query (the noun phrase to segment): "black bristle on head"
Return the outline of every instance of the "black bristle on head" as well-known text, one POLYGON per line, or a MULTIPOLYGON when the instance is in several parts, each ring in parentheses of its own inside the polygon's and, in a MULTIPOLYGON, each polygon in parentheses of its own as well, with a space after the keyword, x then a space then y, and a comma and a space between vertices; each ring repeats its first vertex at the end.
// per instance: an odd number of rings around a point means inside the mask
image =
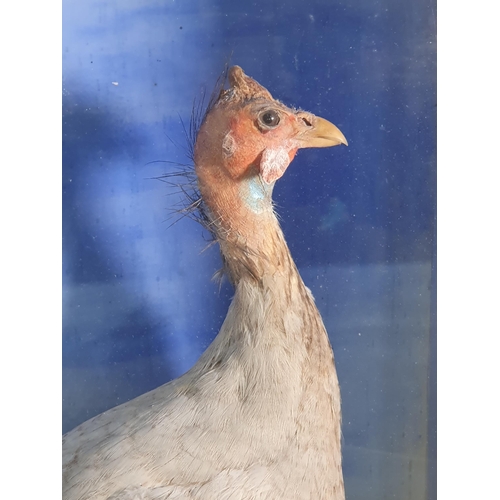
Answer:
MULTIPOLYGON (((169 161, 156 161, 180 167, 178 169, 154 178, 178 189, 174 194, 182 193, 183 199, 180 203, 181 207, 172 208, 172 217, 177 216, 171 225, 175 224, 186 216, 201 224, 211 235, 214 242, 216 234, 197 186, 197 180, 194 165, 194 148, 200 127, 208 114, 218 102, 223 92, 228 79, 229 63, 227 62, 223 70, 219 76, 206 104, 206 89, 202 90, 200 98, 194 98, 189 126, 186 126, 181 116, 179 118, 186 140, 186 147, 181 147, 190 161, 189 163, 181 163, 169 161)), ((174 146, 178 146, 169 138, 174 146)))
POLYGON ((185 217, 187 217, 199 223, 210 232, 212 239, 216 238, 209 218, 204 207, 202 198, 197 187, 197 182, 193 164, 182 164, 174 162, 164 161, 156 161, 158 162, 167 163, 181 167, 181 170, 174 170, 153 178, 178 189, 169 194, 182 194, 182 198, 178 204, 171 209, 171 216, 168 218, 175 218, 169 227, 175 224, 185 217))

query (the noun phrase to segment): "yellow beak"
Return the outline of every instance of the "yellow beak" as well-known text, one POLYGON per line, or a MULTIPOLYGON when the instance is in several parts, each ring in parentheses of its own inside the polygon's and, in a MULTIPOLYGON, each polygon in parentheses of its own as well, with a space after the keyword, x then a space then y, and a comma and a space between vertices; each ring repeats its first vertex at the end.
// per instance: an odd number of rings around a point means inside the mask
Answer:
POLYGON ((329 147, 341 144, 348 145, 348 142, 340 130, 333 124, 329 121, 311 114, 298 113, 300 126, 300 131, 296 137, 300 148, 321 147, 329 147))

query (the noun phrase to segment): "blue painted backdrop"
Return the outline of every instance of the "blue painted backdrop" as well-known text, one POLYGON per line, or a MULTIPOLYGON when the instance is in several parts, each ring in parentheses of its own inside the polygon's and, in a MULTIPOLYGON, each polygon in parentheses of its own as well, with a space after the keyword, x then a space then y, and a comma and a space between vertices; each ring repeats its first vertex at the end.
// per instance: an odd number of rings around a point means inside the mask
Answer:
POLYGON ((153 178, 175 168, 158 160, 186 162, 183 123, 189 122, 193 100, 212 88, 228 58, 269 89, 275 97, 329 119, 339 126, 349 141, 349 147, 301 151, 274 192, 288 243, 307 285, 313 290, 335 350, 343 400, 344 467, 348 499, 435 498, 435 136, 435 5, 433 0, 338 0, 237 2, 233 1, 67 0, 63 1, 63 311, 63 428, 64 432, 96 414, 151 389, 188 370, 216 334, 225 315, 232 291, 226 283, 220 290, 210 279, 221 263, 215 246, 203 252, 207 243, 202 228, 186 218, 173 225, 172 211, 181 200, 174 190, 153 178))

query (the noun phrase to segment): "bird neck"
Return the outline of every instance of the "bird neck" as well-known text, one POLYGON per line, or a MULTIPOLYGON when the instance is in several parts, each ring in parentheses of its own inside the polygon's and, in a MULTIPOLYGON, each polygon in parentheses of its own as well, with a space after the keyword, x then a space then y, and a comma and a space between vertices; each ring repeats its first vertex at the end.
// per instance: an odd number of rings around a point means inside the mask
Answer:
POLYGON ((305 449, 309 449, 314 438, 321 435, 321 442, 317 447, 335 451, 329 455, 333 461, 332 468, 340 468, 340 398, 332 351, 328 336, 312 295, 303 282, 291 256, 272 206, 272 185, 264 185, 257 174, 236 182, 219 169, 205 170, 197 164, 199 187, 222 252, 228 274, 235 287, 235 294, 225 320, 217 337, 203 355, 192 372, 194 379, 208 373, 217 373, 227 386, 226 396, 230 398, 234 389, 243 412, 237 416, 239 424, 248 417, 249 427, 255 424, 255 417, 262 414, 265 418, 259 425, 282 429, 285 433, 296 424, 284 425, 286 421, 302 422, 294 437, 305 449), (324 425, 324 431, 317 435, 318 421, 324 425))
POLYGON ((275 184, 265 184, 255 171, 243 179, 236 180, 224 175, 220 170, 210 169, 206 175, 199 175, 199 188, 209 216, 211 226, 220 245, 226 270, 233 284, 237 285, 241 279, 249 279, 259 282, 268 275, 277 275, 298 274, 272 206, 272 191, 275 184), (217 185, 217 189, 209 188, 217 185))

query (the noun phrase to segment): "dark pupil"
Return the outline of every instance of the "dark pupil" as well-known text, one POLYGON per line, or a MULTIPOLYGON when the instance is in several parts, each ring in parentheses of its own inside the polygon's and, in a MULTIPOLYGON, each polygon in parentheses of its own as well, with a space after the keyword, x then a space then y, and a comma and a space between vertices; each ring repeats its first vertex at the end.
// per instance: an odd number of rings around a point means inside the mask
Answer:
POLYGON ((270 126, 276 126, 279 122, 279 117, 276 112, 272 111, 268 111, 262 115, 262 121, 265 125, 270 126))

